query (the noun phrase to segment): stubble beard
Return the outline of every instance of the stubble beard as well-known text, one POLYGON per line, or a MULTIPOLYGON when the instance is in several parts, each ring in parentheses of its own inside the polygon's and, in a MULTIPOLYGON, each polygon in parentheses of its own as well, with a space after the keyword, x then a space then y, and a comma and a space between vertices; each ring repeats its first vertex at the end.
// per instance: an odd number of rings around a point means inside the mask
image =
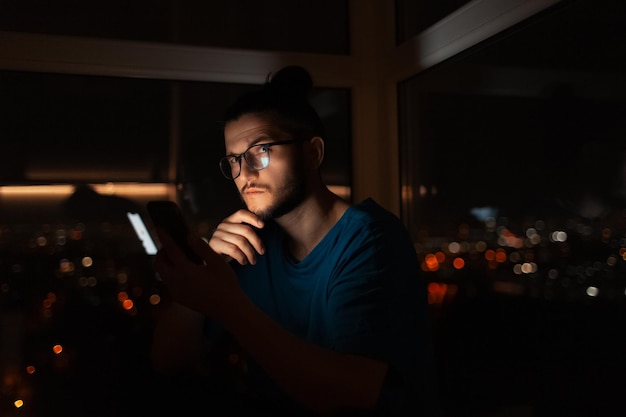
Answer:
POLYGON ((299 167, 295 173, 288 178, 278 189, 272 188, 265 189, 275 196, 275 200, 270 206, 260 209, 254 210, 250 210, 242 196, 242 200, 246 207, 264 221, 271 219, 279 218, 284 215, 290 212, 301 204, 306 199, 306 178, 302 167, 299 167))

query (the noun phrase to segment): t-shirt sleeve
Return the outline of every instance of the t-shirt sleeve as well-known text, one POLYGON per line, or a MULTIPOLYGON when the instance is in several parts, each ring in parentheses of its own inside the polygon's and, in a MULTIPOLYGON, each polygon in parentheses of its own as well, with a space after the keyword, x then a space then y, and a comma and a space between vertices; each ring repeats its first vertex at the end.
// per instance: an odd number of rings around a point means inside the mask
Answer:
POLYGON ((381 392, 380 409, 390 411, 395 407, 400 414, 406 403, 412 401, 411 397, 420 395, 418 387, 424 379, 423 371, 430 354, 430 343, 426 291, 420 275, 417 257, 408 237, 402 230, 386 227, 384 232, 381 224, 367 224, 368 231, 356 233, 352 238, 351 250, 346 251, 330 287, 328 301, 332 347, 336 351, 367 356, 387 363, 389 367, 388 376, 381 392))
POLYGON ((420 325, 424 319, 426 306, 426 295, 419 273, 417 257, 412 246, 402 232, 391 228, 382 233, 382 225, 374 224, 367 224, 369 231, 356 234, 352 237, 351 249, 347 250, 339 264, 329 290, 328 301, 332 345, 335 350, 348 353, 360 354, 383 360, 393 365, 397 360, 405 368, 419 347, 420 325))

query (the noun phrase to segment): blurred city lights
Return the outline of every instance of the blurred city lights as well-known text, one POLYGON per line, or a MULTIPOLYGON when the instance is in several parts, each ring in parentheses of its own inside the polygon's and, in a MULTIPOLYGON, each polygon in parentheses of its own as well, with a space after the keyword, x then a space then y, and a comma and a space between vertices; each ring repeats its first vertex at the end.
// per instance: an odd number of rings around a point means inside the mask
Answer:
POLYGON ((87 256, 86 256, 82 258, 82 265, 87 268, 92 266, 93 264, 93 260, 91 257, 87 256))

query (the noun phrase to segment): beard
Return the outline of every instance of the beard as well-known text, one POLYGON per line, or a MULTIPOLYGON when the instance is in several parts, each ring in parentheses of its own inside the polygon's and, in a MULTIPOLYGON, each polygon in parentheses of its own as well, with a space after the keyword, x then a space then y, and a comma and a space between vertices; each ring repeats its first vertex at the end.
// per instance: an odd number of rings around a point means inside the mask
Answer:
POLYGON ((290 212, 301 204, 305 199, 307 195, 307 184, 305 171, 301 164, 296 164, 296 170, 277 188, 267 189, 273 193, 275 200, 271 205, 262 209, 252 210, 249 208, 241 196, 242 200, 246 207, 264 221, 271 219, 278 218, 290 212))

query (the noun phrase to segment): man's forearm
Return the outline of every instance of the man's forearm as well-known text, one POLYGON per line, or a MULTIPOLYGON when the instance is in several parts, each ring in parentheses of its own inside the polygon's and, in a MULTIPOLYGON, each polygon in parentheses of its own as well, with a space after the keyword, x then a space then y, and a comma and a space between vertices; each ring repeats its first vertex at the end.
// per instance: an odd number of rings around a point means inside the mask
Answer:
POLYGON ((285 330, 254 305, 247 297, 243 296, 237 303, 233 303, 221 319, 222 323, 233 335, 250 356, 254 358, 277 383, 295 399, 319 412, 332 412, 348 408, 357 409, 367 409, 375 406, 387 371, 387 364, 360 356, 342 354, 310 344, 285 330))

